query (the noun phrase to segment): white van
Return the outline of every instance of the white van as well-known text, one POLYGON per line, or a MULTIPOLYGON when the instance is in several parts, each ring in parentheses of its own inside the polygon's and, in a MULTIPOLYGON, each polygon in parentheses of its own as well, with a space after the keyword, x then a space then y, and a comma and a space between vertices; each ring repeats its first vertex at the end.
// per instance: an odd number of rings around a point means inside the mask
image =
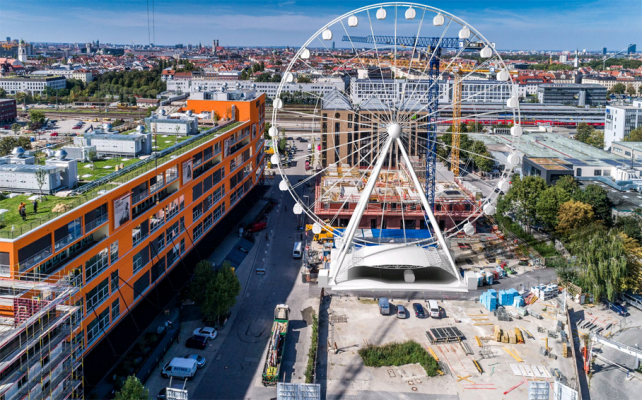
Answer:
POLYGON ((312 145, 313 144, 308 144, 308 152, 311 152, 313 150, 312 145))
POLYGON ((183 379, 187 378, 189 379, 193 378, 196 373, 198 366, 197 361, 193 359, 181 358, 177 357, 174 358, 162 368, 161 373, 162 377, 166 378, 171 377, 183 379))
POLYGON ((296 242, 294 243, 293 252, 293 258, 298 259, 302 258, 303 252, 302 242, 296 242))
POLYGON ((430 317, 435 318, 440 318, 440 309, 438 304, 437 301, 433 300, 426 300, 428 311, 430 315, 430 317))

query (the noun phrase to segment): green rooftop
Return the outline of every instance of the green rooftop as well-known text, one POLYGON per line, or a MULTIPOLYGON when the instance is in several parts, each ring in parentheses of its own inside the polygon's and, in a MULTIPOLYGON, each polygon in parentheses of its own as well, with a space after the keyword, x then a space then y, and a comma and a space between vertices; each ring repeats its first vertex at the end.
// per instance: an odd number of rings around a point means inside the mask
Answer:
MULTIPOLYGON (((115 168, 84 168, 88 163, 79 163, 79 175, 93 174, 89 180, 94 181, 104 177, 109 180, 81 195, 65 197, 57 197, 49 194, 38 206, 38 214, 33 214, 31 200, 26 199, 31 196, 21 195, 16 197, 0 199, 0 209, 9 210, 0 217, 0 238, 11 239, 16 238, 64 214, 70 210, 79 207, 103 194, 108 191, 128 182, 165 163, 196 148, 244 123, 245 122, 235 122, 221 128, 217 131, 179 139, 179 144, 189 139, 195 139, 194 141, 167 154, 157 159, 157 162, 146 162, 146 160, 133 159, 126 162, 115 159, 98 161, 93 164, 100 166, 114 165, 123 163, 129 165, 142 164, 137 168, 118 177, 115 168), (27 205, 27 218, 23 221, 18 212, 19 203, 24 201, 27 205), (70 208, 66 211, 58 213, 51 211, 58 204, 63 204, 70 208), (113 175, 113 179, 108 178, 113 175)), ((159 135, 158 151, 162 151, 176 144, 173 137, 163 138, 159 135), (172 143, 164 143, 166 139, 172 143)), ((38 195, 34 191, 33 195, 38 195)))

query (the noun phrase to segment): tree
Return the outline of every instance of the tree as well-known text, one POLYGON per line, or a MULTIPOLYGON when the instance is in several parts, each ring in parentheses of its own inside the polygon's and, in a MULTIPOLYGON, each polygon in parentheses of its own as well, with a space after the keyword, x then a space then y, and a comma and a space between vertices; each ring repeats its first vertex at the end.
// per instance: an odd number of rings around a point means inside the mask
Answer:
POLYGON ((517 221, 519 221, 525 228, 526 233, 530 233, 530 227, 537 218, 536 205, 541 194, 547 187, 546 181, 542 177, 527 176, 522 179, 519 175, 512 176, 512 187, 504 197, 507 206, 507 210, 513 212, 517 221))
POLYGON ((38 127, 34 128, 35 129, 41 127, 44 122, 46 117, 45 116, 44 112, 39 110, 33 110, 33 109, 29 111, 29 115, 30 125, 33 124, 38 127))
MULTIPOLYGON (((587 229, 581 229, 574 235, 568 246, 569 251, 575 256, 574 267, 576 268, 579 286, 585 291, 594 295, 597 304, 605 297, 612 302, 616 295, 628 286, 629 280, 629 268, 623 236, 618 232, 614 230, 607 232, 603 229, 598 228, 587 234, 587 229)), ((593 229, 593 224, 587 227, 593 229)))
POLYGON ((577 228, 591 223, 594 218, 594 213, 591 205, 577 201, 570 200, 560 205, 557 218, 557 230, 561 235, 566 235, 577 228))
POLYGON ((23 126, 17 123, 15 123, 11 125, 11 129, 14 133, 16 136, 20 130, 22 127, 23 126))
POLYGON ((612 203, 608 196, 608 192, 600 186, 596 184, 590 184, 583 190, 578 191, 572 196, 574 200, 589 204, 593 207, 594 214, 597 219, 603 221, 608 226, 612 223, 612 203))
POLYGON ((558 222, 558 216, 561 205, 569 201, 571 198, 570 194, 561 186, 555 185, 544 190, 537 201, 536 206, 537 215, 548 227, 553 228, 557 226, 558 222))
POLYGON ((635 129, 631 130, 628 136, 624 137, 624 141, 627 142, 641 142, 642 140, 642 126, 640 126, 635 129))
POLYGON ((593 127, 585 123, 580 123, 577 127, 577 133, 575 138, 580 141, 598 148, 604 148, 604 138, 603 131, 598 131, 593 127))
POLYGON ((45 169, 43 168, 38 168, 35 172, 34 174, 38 185, 41 197, 41 200, 44 196, 43 197, 42 187, 44 186, 46 178, 48 175, 45 169))
POLYGON ((196 264, 194 275, 189 286, 189 294, 192 300, 198 305, 202 307, 205 301, 207 285, 214 279, 214 266, 209 260, 202 260, 196 264))
POLYGON ((0 89, 0 98, 4 98, 6 97, 6 93, 5 89, 1 88, 0 89))
POLYGON ((241 287, 239 280, 229 262, 225 261, 220 268, 215 272, 214 277, 207 285, 205 295, 205 299, 201 309, 206 320, 210 322, 218 322, 220 317, 226 315, 236 302, 236 298, 240 292, 241 287))
POLYGON ((128 376, 120 391, 116 391, 115 400, 149 400, 149 390, 145 388, 139 379, 132 375, 128 376))
POLYGON ((269 73, 262 73, 254 80, 257 82, 270 82, 271 76, 269 73))
POLYGON ((619 233, 624 243, 624 247, 627 258, 627 262, 628 278, 625 289, 627 290, 631 290, 638 292, 642 290, 642 248, 639 243, 639 241, 623 233, 619 233))
POLYGON ((636 91, 633 85, 629 84, 626 89, 627 94, 631 95, 629 96, 634 96, 636 93, 636 91))
POLYGON ((632 215, 618 217, 614 225, 616 229, 625 234, 629 237, 640 242, 642 241, 642 217, 636 214, 630 214, 632 215))
POLYGON ((265 139, 269 139, 270 138, 269 134, 269 130, 271 127, 272 126, 271 123, 267 122, 264 125, 264 130, 263 135, 265 139))
POLYGON ((616 83, 611 89, 609 92, 612 94, 624 94, 626 89, 625 85, 622 83, 616 83))
POLYGON ((280 83, 282 78, 280 74, 275 74, 271 77, 270 82, 275 83, 280 83))
POLYGON ((299 75, 297 79, 297 83, 310 83, 312 82, 309 76, 305 75, 299 75))
POLYGON ((578 181, 571 175, 566 175, 561 177, 556 181, 555 186, 558 186, 570 195, 572 195, 579 190, 580 190, 578 181))
POLYGON ((26 150, 30 150, 32 147, 31 142, 29 138, 24 136, 22 137, 5 137, 0 140, 0 155, 4 156, 10 154, 12 150, 16 147, 22 147, 26 150))

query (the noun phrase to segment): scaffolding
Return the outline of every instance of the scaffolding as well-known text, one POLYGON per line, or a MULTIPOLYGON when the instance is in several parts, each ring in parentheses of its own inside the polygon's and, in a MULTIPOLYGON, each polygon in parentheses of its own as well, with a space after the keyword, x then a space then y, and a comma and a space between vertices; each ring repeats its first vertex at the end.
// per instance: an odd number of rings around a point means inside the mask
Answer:
POLYGON ((30 273, 15 276, 11 279, 0 279, 0 377, 0 396, 6 400, 77 399, 83 398, 83 363, 84 339, 80 326, 82 318, 82 308, 74 303, 79 287, 70 275, 63 274, 43 275, 30 273))
POLYGON ((454 73, 453 100, 452 105, 453 109, 452 130, 451 164, 452 164, 451 169, 455 177, 459 177, 459 171, 460 159, 459 152, 460 152, 461 114, 462 78, 461 73, 457 69, 454 73))

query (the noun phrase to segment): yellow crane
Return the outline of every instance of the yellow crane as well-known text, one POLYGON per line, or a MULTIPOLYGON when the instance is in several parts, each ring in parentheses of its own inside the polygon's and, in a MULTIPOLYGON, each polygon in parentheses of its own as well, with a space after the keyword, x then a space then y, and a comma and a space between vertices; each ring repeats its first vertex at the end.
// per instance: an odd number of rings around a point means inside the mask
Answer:
POLYGON ((451 169, 455 177, 459 177, 460 145, 461 121, 461 109, 462 87, 462 76, 459 68, 453 68, 454 75, 453 94, 452 106, 453 110, 452 127, 451 169))

